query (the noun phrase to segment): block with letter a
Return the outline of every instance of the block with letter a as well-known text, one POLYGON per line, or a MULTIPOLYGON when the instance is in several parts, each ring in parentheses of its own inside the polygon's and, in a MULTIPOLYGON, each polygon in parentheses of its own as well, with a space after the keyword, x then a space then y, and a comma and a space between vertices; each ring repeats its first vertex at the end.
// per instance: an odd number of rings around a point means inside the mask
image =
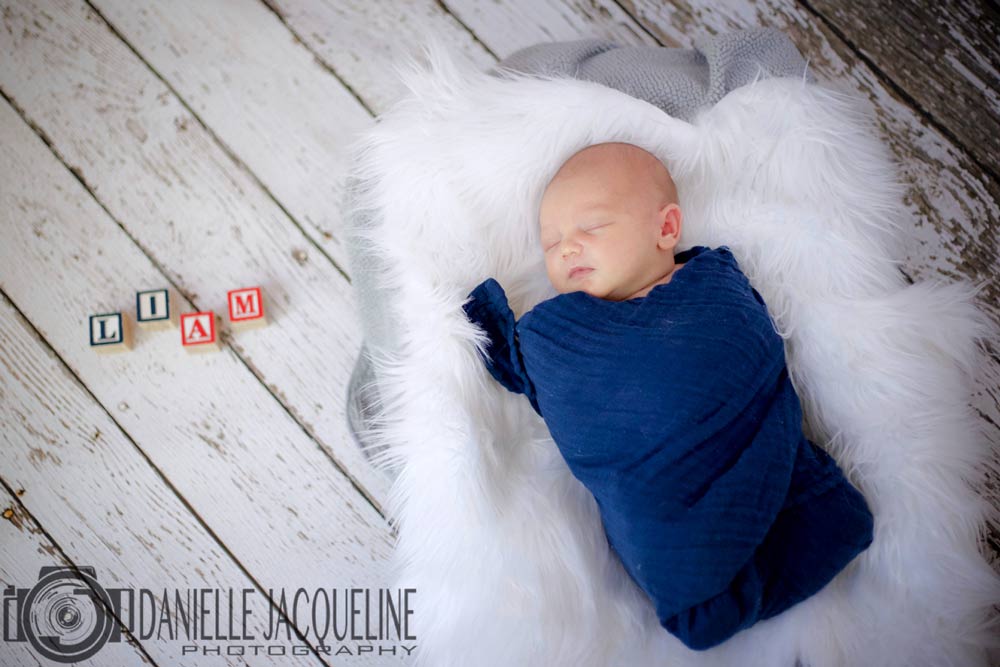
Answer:
POLYGON ((254 328, 267 325, 267 321, 265 316, 262 292, 261 287, 251 287, 227 291, 227 297, 230 323, 234 328, 243 329, 254 328))
POLYGON ((136 321, 141 328, 153 330, 169 328, 178 324, 177 309, 171 306, 169 289, 157 289, 155 290, 141 291, 136 293, 136 321))
POLYGON ((90 347, 100 353, 118 352, 132 349, 132 339, 131 330, 126 317, 120 312, 92 315, 89 319, 90 337, 90 347))
POLYGON ((210 311, 187 313, 180 315, 180 326, 183 348, 191 352, 217 351, 221 349, 219 345, 214 312, 210 311))

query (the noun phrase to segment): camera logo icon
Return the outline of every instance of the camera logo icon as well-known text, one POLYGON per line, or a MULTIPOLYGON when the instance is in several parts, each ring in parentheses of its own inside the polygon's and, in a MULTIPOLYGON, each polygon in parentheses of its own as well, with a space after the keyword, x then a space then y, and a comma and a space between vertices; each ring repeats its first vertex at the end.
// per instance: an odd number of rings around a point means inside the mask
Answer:
POLYGON ((60 566, 45 566, 40 569, 38 581, 30 588, 17 588, 8 585, 3 593, 4 627, 4 641, 27 641, 40 655, 59 663, 74 663, 93 657, 108 641, 121 641, 121 632, 110 610, 120 617, 121 607, 121 589, 112 589, 113 596, 98 583, 93 566, 83 566, 78 569, 60 566))

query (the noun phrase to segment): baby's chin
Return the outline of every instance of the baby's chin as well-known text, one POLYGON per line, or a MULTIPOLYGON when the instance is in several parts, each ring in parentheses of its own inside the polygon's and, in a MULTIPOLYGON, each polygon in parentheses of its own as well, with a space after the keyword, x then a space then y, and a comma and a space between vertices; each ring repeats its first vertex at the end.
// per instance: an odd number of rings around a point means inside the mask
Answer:
POLYGON ((607 294, 608 290, 595 281, 589 280, 589 276, 581 280, 574 280, 563 283, 561 287, 556 289, 561 293, 584 292, 592 296, 600 298, 605 298, 605 294, 607 294))
POLYGON ((601 295, 591 288, 584 287, 580 286, 570 286, 562 289, 558 290, 561 294, 565 294, 577 292, 584 292, 593 296, 597 297, 601 297, 601 295))

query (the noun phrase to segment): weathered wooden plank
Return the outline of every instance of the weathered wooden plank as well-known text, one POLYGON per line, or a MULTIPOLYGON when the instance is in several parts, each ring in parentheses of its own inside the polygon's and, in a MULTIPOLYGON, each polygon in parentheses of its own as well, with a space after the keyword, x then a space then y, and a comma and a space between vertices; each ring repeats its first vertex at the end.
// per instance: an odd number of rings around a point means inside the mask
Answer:
POLYGON ((546 0, 534 2, 471 0, 447 3, 449 10, 465 25, 500 59, 519 49, 543 42, 576 40, 587 38, 600 38, 631 45, 657 45, 656 41, 639 22, 634 19, 615 2, 582 0, 546 0))
MULTIPOLYGON (((248 285, 263 285, 271 325, 227 338, 236 354, 369 500, 380 509, 388 491, 388 479, 369 465, 348 431, 345 406, 346 389, 361 342, 353 294, 343 274, 315 247, 244 165, 234 162, 215 138, 90 8, 80 2, 5 4, 0 44, 4 65, 0 70, 0 88, 29 119, 114 218, 160 267, 176 288, 201 309, 225 312, 225 290, 248 285)), ((335 122, 338 111, 332 105, 327 110, 335 122)))
MULTIPOLYGON (((65 559, 57 547, 46 535, 36 519, 18 502, 17 493, 22 492, 21 499, 25 499, 24 490, 19 487, 12 493, 9 487, 0 489, 0 551, 0 593, 10 586, 16 588, 31 588, 37 581, 42 567, 69 567, 73 564, 65 559)), ((176 664, 153 662, 137 647, 126 641, 108 643, 92 658, 75 663, 84 667, 133 667, 137 665, 176 664)), ((43 657, 26 641, 5 641, 0 637, 0 663, 7 667, 47 667, 56 663, 43 657)), ((5 609, 7 627, 10 633, 14 633, 17 608, 12 605, 5 609)), ((0 400, 0 409, 5 404, 0 400)), ((97 580, 101 582, 101 572, 97 580)), ((6 477, 5 471, 0 477, 6 477)))
MULTIPOLYGON (((335 2, 312 2, 308 0, 264 0, 295 36, 358 97, 373 114, 385 111, 405 91, 391 69, 402 54, 417 53, 430 34, 444 39, 457 54, 481 69, 488 69, 497 59, 439 2, 432 0, 413 0, 406 2, 366 2, 362 0, 339 0, 335 2)), ((525 3, 525 10, 530 11, 531 3, 525 3)))
MULTIPOLYGON (((248 600, 252 615, 246 629, 261 638, 268 632, 269 602, 267 595, 246 575, 160 477, 124 433, 35 334, 6 297, 0 294, 0 421, 3 425, 3 455, 0 477, 6 487, 24 490, 18 502, 10 502, 11 515, 1 529, 10 536, 0 542, 0 582, 28 588, 38 579, 40 566, 67 565, 59 548, 78 566, 93 566, 98 583, 104 587, 154 591, 205 588, 227 590, 257 589, 248 600), (25 551, 28 544, 41 543, 35 555, 25 551), (45 526, 45 537, 35 521, 45 526)), ((207 643, 205 641, 137 640, 156 664, 243 665, 236 656, 219 655, 183 656, 181 646, 207 643)), ((274 644, 284 647, 289 655, 257 658, 267 664, 321 665, 316 655, 292 656, 292 643, 278 636, 274 644)), ((110 643, 88 662, 101 665, 123 651, 120 644, 110 643)), ((137 664, 146 660, 133 649, 125 651, 121 664, 137 664)), ((125 599, 122 618, 139 611, 125 599)), ((7 649, 21 653, 17 646, 0 641, 0 655, 7 649)))
POLYGON ((347 271, 347 256, 339 235, 335 235, 342 195, 337 175, 343 172, 343 148, 357 132, 371 125, 371 116, 350 91, 290 35, 273 13, 260 2, 128 2, 120 0, 103 0, 93 3, 104 19, 176 93, 186 106, 252 174, 343 271, 347 271))
POLYGON ((345 273, 349 273, 342 237, 341 207, 347 143, 371 124, 372 110, 383 111, 402 91, 399 82, 390 75, 393 58, 406 48, 416 50, 428 31, 448 35, 448 40, 483 69, 495 61, 452 16, 432 2, 395 4, 377 3, 306 4, 287 8, 270 3, 206 3, 189 0, 167 4, 148 1, 101 0, 95 3, 99 12, 176 93, 183 102, 253 174, 311 238, 345 273), (294 27, 301 28, 314 43, 327 46, 322 61, 300 43, 294 27))
MULTIPOLYGON (((239 563, 264 588, 383 587, 392 541, 385 519, 358 495, 355 489, 229 347, 217 354, 189 356, 179 345, 176 331, 138 333, 135 351, 108 357, 88 350, 87 314, 131 308, 136 288, 163 285, 165 276, 8 104, 0 104, 0 173, 6 174, 0 192, 0 228, 4 229, 5 243, 0 246, 0 287, 114 420, 239 563)), ((191 303, 181 300, 180 308, 191 309, 191 303)))
POLYGON ((811 0, 810 5, 854 48, 912 100, 996 178, 1000 175, 1000 13, 995 4, 986 1, 902 2, 811 0))

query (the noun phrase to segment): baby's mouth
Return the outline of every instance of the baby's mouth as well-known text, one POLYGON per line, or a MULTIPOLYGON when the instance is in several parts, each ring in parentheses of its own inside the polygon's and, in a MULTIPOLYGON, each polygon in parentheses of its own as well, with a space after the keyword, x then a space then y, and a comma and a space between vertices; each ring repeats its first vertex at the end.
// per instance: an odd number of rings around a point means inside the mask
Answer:
POLYGON ((570 280, 583 275, 589 274, 594 269, 587 267, 578 267, 571 270, 568 276, 570 280))

